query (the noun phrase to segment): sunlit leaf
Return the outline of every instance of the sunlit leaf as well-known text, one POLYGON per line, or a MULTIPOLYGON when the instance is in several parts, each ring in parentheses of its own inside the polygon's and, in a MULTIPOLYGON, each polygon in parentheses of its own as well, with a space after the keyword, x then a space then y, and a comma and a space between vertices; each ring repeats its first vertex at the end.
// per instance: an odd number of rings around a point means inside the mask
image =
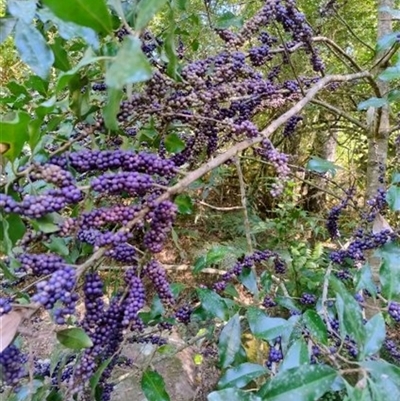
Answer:
POLYGON ((54 56, 52 51, 46 42, 45 38, 43 36, 33 25, 24 23, 22 20, 18 20, 15 29, 15 44, 21 58, 32 70, 36 74, 42 78, 46 78, 49 74, 54 61, 54 56))
POLYGON ((332 384, 337 376, 337 372, 331 367, 323 365, 311 365, 307 364, 291 369, 287 370, 279 374, 270 380, 260 389, 259 394, 263 400, 274 401, 287 401, 289 400, 304 401, 318 400, 323 395, 330 390, 332 384))
POLYGON ((55 0, 42 0, 43 4, 47 6, 56 16, 65 21, 70 21, 82 26, 91 28, 100 33, 112 33, 112 26, 111 17, 107 6, 105 0, 68 0, 67 2, 55 0))
POLYGON ((238 314, 235 314, 228 322, 223 329, 219 337, 218 347, 219 351, 219 358, 220 364, 222 368, 226 368, 232 364, 241 347, 241 330, 239 316, 238 314))
POLYGON ((3 119, 0 123, 0 143, 8 145, 8 150, 4 155, 13 162, 19 156, 23 148, 24 143, 29 139, 28 126, 30 119, 29 115, 24 112, 19 112, 16 116, 13 121, 7 121, 3 119))
POLYGON ((31 23, 35 15, 36 9, 36 0, 7 0, 7 6, 8 10, 12 16, 21 20, 27 24, 31 23))
POLYGON ((148 401, 170 401, 170 398, 167 392, 166 392, 164 379, 162 377, 158 372, 148 369, 142 375, 141 383, 141 387, 148 401))
POLYGON ((118 89, 122 89, 127 84, 131 84, 146 81, 152 77, 152 68, 147 58, 144 54, 141 48, 141 43, 140 39, 129 36, 125 38, 125 39, 113 62, 106 72, 105 82, 108 87, 118 89))
POLYGON ((371 107, 378 108, 379 108, 387 104, 388 103, 387 99, 383 98, 372 97, 367 100, 360 103, 359 104, 357 108, 359 109, 357 110, 366 110, 371 107))
POLYGON ((83 329, 77 327, 75 328, 70 328, 62 330, 57 332, 57 338, 60 343, 66 347, 71 349, 78 350, 85 348, 89 348, 89 347, 93 346, 93 342, 83 329))
POLYGON ((167 0, 141 0, 137 7, 137 13, 135 25, 135 30, 140 31, 147 26, 156 13, 161 10, 162 7, 166 4, 167 0))
POLYGON ((213 392, 208 395, 207 400, 210 401, 261 401, 261 398, 252 393, 238 389, 232 388, 222 390, 213 392))

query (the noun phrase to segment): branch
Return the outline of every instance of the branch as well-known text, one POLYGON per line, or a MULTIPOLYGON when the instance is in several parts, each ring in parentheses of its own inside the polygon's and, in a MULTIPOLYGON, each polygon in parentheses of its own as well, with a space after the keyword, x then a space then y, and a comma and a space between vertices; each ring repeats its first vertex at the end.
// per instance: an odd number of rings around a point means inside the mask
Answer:
POLYGON ((341 16, 335 8, 334 8, 337 19, 347 28, 352 36, 363 45, 367 48, 374 53, 376 53, 375 52, 374 48, 369 45, 369 44, 365 42, 360 38, 359 38, 353 30, 349 25, 341 16))
MULTIPOLYGON (((153 202, 157 204, 168 199, 172 196, 180 193, 192 183, 222 164, 230 160, 240 152, 263 141, 289 120, 293 116, 299 113, 316 95, 322 89, 331 82, 346 82, 359 79, 368 79, 373 76, 367 71, 357 73, 344 75, 333 75, 325 76, 308 91, 307 95, 286 112, 279 117, 270 124, 262 131, 260 136, 242 141, 233 146, 223 153, 210 160, 197 169, 189 173, 177 183, 168 189, 153 202)), ((94 252, 90 258, 80 265, 77 266, 76 273, 77 279, 92 265, 102 258, 107 248, 100 248, 94 252)), ((121 233, 128 233, 138 223, 143 219, 150 210, 147 206, 138 213, 136 217, 125 226, 118 231, 121 233)), ((40 304, 30 304, 30 308, 34 310, 33 313, 39 310, 40 304)), ((26 309, 25 305, 19 307, 26 309)))
POLYGON ((334 106, 328 103, 318 100, 315 99, 310 102, 319 105, 329 110, 335 114, 339 116, 343 117, 361 128, 366 131, 367 130, 367 126, 362 123, 361 122, 342 110, 337 108, 334 106))
POLYGON ((243 206, 239 206, 223 207, 215 206, 207 203, 203 201, 197 201, 197 203, 210 208, 214 210, 221 211, 227 211, 238 210, 242 210, 243 208, 243 206))
POLYGON ((235 158, 235 163, 238 175, 241 197, 241 201, 243 210, 244 224, 246 238, 249 252, 253 254, 253 249, 251 235, 251 229, 248 215, 247 206, 246 191, 245 184, 241 167, 240 163, 240 159, 235 158))

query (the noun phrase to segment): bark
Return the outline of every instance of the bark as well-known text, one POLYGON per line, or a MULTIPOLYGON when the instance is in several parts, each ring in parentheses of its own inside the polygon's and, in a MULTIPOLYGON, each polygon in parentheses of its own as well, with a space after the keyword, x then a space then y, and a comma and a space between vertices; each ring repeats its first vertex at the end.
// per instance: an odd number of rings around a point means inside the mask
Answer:
MULTIPOLYGON (((374 196, 381 185, 379 181, 380 167, 381 162, 385 168, 386 166, 388 147, 388 133, 390 128, 389 111, 389 106, 387 105, 376 111, 374 121, 370 124, 368 157, 367 168, 366 199, 370 198, 374 196)), ((386 12, 378 11, 378 15, 377 38, 378 40, 384 36, 392 32, 392 22, 391 15, 386 12)), ((377 85, 382 97, 389 89, 389 83, 381 80, 377 79, 377 85)), ((378 10, 382 7, 394 8, 394 0, 378 0, 378 10)), ((388 66, 379 64, 373 73, 378 74, 388 66)), ((381 60, 387 50, 378 52, 376 60, 381 60)))
MULTIPOLYGON (((379 180, 382 173, 381 166, 385 171, 386 167, 388 150, 388 139, 390 127, 390 113, 389 106, 386 105, 380 109, 375 111, 373 120, 369 122, 370 126, 368 139, 369 143, 366 182, 366 201, 376 195, 377 191, 382 185, 379 180)), ((377 40, 392 32, 392 19, 390 13, 379 11, 383 7, 394 8, 394 0, 378 0, 378 13, 377 40)), ((371 253, 368 257, 368 262, 371 267, 373 278, 375 283, 379 284, 379 270, 381 262, 379 258, 373 257, 371 253)), ((387 93, 390 87, 389 83, 377 79, 376 82, 382 97, 387 93)), ((379 62, 373 73, 378 75, 388 66, 379 62)), ((376 61, 380 60, 384 57, 387 50, 377 52, 376 61)), ((368 318, 377 312, 374 309, 367 308, 366 313, 368 318)), ((370 301, 373 305, 377 302, 370 301)))
MULTIPOLYGON (((315 175, 306 173, 306 181, 312 181, 315 187, 306 183, 303 189, 303 197, 306 210, 312 212, 319 212, 325 209, 326 193, 317 188, 326 188, 326 182, 324 177, 315 177, 315 175)), ((314 143, 314 149, 313 154, 317 155, 322 158, 335 163, 337 143, 338 133, 334 130, 324 135, 320 133, 316 136, 314 143)))

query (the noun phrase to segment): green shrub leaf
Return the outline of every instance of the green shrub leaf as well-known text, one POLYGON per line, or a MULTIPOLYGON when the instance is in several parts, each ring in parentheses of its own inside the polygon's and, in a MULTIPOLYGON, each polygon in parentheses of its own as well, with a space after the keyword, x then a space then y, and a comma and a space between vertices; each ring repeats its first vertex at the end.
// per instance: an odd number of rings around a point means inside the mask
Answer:
POLYGON ((112 26, 111 17, 107 6, 105 0, 68 0, 67 2, 55 0, 42 0, 43 4, 47 6, 57 17, 65 21, 69 21, 85 27, 91 28, 100 33, 112 33, 112 26))
POLYGON ((78 350, 85 348, 89 348, 89 347, 93 346, 93 342, 83 329, 79 328, 71 328, 63 330, 57 332, 57 338, 60 343, 66 347, 71 349, 78 350))
POLYGON ((158 372, 148 369, 143 373, 141 381, 141 387, 148 401, 170 401, 170 398, 165 388, 165 383, 163 378, 158 372))

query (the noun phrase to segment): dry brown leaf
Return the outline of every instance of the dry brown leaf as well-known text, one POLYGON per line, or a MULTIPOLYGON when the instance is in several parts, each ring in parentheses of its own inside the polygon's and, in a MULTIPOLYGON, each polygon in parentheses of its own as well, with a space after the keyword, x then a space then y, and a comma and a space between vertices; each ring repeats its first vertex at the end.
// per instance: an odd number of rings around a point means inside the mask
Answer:
POLYGON ((7 152, 10 147, 8 144, 4 143, 0 143, 0 154, 3 154, 7 152))
POLYGON ((13 310, 5 315, 0 316, 0 352, 2 352, 8 345, 12 343, 14 338, 18 331, 18 327, 23 319, 23 315, 18 311, 13 310))
POLYGON ((375 218, 373 223, 373 227, 372 230, 374 234, 378 233, 384 230, 388 230, 391 232, 393 232, 393 230, 387 221, 383 216, 378 213, 375 218))

